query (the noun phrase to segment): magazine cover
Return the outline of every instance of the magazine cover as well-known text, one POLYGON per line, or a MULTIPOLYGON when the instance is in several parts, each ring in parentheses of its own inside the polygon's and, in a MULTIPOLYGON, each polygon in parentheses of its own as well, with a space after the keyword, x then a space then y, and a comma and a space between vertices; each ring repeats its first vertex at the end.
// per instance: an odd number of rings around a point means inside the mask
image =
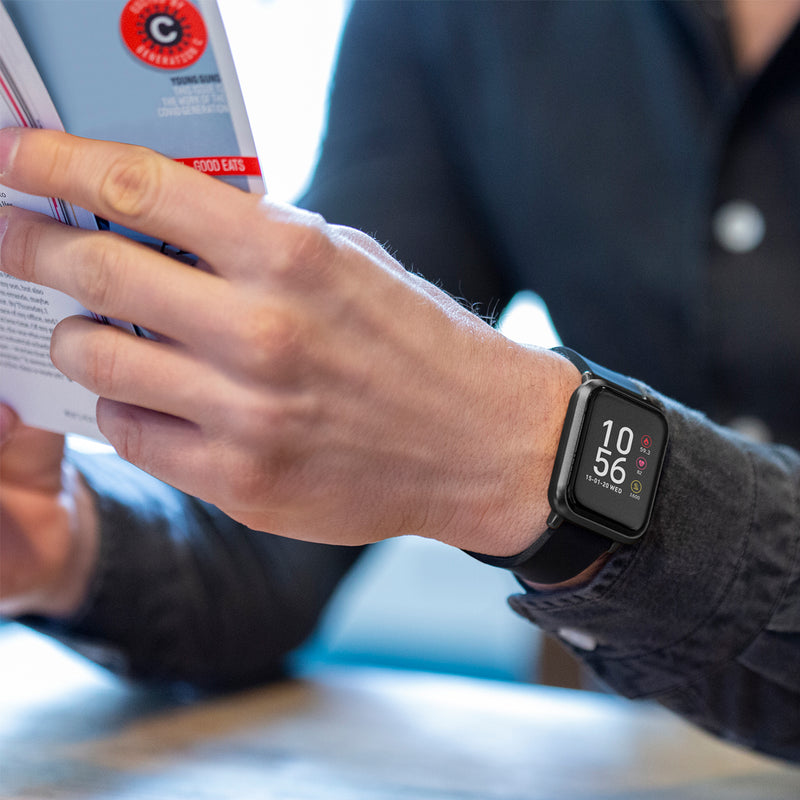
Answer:
MULTIPOLYGON (((62 129, 77 135, 144 145, 249 192, 264 192, 255 147, 220 14, 214 0, 1 0, 0 5, 0 127, 17 126, 62 129)), ((0 274, 0 400, 14 407, 28 425, 102 439, 94 419, 96 397, 55 370, 49 359, 49 337, 60 318, 77 313, 92 314, 66 295, 0 274)), ((65 224, 97 228, 94 216, 57 198, 33 198, 0 185, 0 205, 16 205, 49 214, 65 224)), ((127 323, 111 320, 133 332, 137 329, 127 323)))

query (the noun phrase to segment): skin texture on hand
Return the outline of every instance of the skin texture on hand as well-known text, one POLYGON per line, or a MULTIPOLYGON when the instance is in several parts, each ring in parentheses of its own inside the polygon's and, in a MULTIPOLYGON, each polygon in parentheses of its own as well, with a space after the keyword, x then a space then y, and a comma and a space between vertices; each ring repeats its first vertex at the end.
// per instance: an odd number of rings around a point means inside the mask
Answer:
POLYGON ((1 210, 0 267, 13 275, 62 290, 101 315, 133 321, 158 334, 158 340, 141 339, 84 318, 69 318, 56 327, 50 353, 59 370, 100 395, 98 420, 101 430, 124 458, 179 489, 209 501, 250 528, 313 541, 356 544, 412 533, 492 555, 510 555, 526 547, 544 527, 548 509, 546 489, 569 396, 580 380, 576 370, 558 355, 512 343, 434 286, 407 271, 366 234, 329 224, 316 215, 239 191, 143 149, 106 142, 94 142, 48 131, 0 132, 0 168, 3 183, 29 193, 63 197, 102 216, 198 255, 204 269, 197 270, 113 233, 74 230, 20 209, 1 210))

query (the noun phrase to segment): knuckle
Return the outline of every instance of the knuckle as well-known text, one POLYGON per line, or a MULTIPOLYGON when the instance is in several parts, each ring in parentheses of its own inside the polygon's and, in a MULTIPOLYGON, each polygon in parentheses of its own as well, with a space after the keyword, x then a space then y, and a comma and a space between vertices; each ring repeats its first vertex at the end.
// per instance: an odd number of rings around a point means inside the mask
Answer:
POLYGON ((281 240, 281 246, 278 250, 274 265, 275 271, 282 274, 307 275, 313 279, 335 259, 336 248, 329 226, 321 215, 309 212, 303 212, 299 220, 291 220, 283 224, 281 240))
POLYGON ((45 185, 57 187, 62 186, 72 173, 75 159, 74 138, 51 138, 49 147, 38 150, 39 157, 38 169, 42 176, 42 180, 45 185))
POLYGON ((117 426, 117 433, 113 440, 115 448, 119 456, 124 460, 134 464, 140 464, 143 450, 143 442, 142 429, 139 422, 129 418, 124 425, 117 426))
POLYGON ((250 402, 240 402, 233 425, 234 435, 242 442, 254 441, 254 437, 261 445, 258 454, 261 471, 266 472, 272 460, 268 456, 276 447, 280 449, 283 445, 283 439, 290 423, 290 416, 285 405, 281 400, 270 396, 264 397, 253 397, 250 402))
POLYGON ((110 217, 122 217, 134 220, 141 218, 157 206, 162 184, 161 179, 161 165, 157 156, 143 148, 135 148, 114 160, 100 182, 99 197, 110 217))
POLYGON ((115 403, 110 404, 101 399, 97 406, 97 416, 98 426, 122 459, 145 468, 147 464, 143 464, 144 446, 144 431, 142 421, 115 403))
POLYGON ((117 381, 118 349, 115 343, 116 337, 94 335, 87 338, 83 355, 83 361, 86 381, 97 394, 108 396, 114 396, 117 381))
POLYGON ((290 310, 277 308, 273 306, 265 307, 257 305, 237 320, 234 336, 237 346, 234 348, 241 367, 249 374, 259 376, 268 376, 273 379, 288 375, 300 361, 304 338, 301 323, 297 315, 290 310))
POLYGON ((228 459, 227 468, 223 470, 221 492, 226 504, 235 508, 249 508, 262 503, 267 499, 272 478, 271 470, 263 457, 253 452, 237 452, 233 458, 228 459))
POLYGON ((74 277, 76 294, 83 304, 93 311, 102 312, 110 311, 113 306, 118 282, 124 271, 121 264, 122 256, 115 236, 107 234, 96 234, 82 238, 76 245, 76 251, 72 260, 77 266, 74 277))
POLYGON ((278 396, 258 396, 254 393, 247 401, 239 403, 234 414, 227 408, 225 432, 216 438, 228 443, 219 462, 226 464, 223 478, 225 501, 240 508, 280 504, 295 495, 295 477, 300 473, 305 459, 303 448, 299 445, 307 419, 305 407, 298 408, 294 400, 278 396))
POLYGON ((353 244, 369 252, 378 251, 383 249, 377 241, 366 233, 358 229, 340 225, 334 226, 334 232, 336 236, 353 244))
POLYGON ((11 213, 16 219, 10 222, 2 244, 3 249, 2 258, 4 264, 13 265, 20 270, 20 277, 36 282, 38 255, 42 232, 41 226, 31 222, 22 215, 18 215, 15 208, 11 213))
POLYGON ((390 270, 401 273, 405 273, 406 269, 392 254, 388 249, 371 236, 363 231, 349 227, 336 225, 333 232, 336 239, 358 248, 390 270))

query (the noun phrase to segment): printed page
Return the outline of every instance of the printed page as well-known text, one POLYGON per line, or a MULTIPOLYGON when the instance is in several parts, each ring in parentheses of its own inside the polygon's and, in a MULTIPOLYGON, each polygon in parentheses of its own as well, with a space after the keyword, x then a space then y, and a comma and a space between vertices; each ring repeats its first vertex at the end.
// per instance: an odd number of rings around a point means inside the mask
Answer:
MULTIPOLYGON (((12 406, 27 424, 52 430, 77 433, 102 439, 95 422, 95 396, 57 371, 51 363, 49 355, 50 337, 55 324, 66 316, 88 313, 80 304, 62 293, 21 281, 0 271, 0 400, 12 406)), ((0 127, 14 126, 62 129, 61 122, 34 65, 3 7, 0 5, 0 127)), ((46 214, 66 224, 97 229, 94 215, 55 198, 33 197, 0 185, 0 205, 13 205, 46 214)))
MULTIPOLYGON (((254 144, 220 15, 214 0, 151 2, 147 0, 5 0, 0 3, 0 124, 61 129, 77 135, 144 145, 247 191, 264 192, 254 144)), ((77 433, 102 440, 94 416, 96 397, 55 370, 49 359, 49 337, 55 324, 67 315, 91 313, 61 293, 27 284, 0 272, 0 400, 14 407, 27 424, 61 432, 77 433)), ((0 186, 0 201, 48 214, 66 224, 97 228, 94 216, 57 199, 31 197, 0 186)), ((141 240, 147 238, 112 224, 111 229, 141 240)), ((134 335, 141 329, 112 319, 134 335)))

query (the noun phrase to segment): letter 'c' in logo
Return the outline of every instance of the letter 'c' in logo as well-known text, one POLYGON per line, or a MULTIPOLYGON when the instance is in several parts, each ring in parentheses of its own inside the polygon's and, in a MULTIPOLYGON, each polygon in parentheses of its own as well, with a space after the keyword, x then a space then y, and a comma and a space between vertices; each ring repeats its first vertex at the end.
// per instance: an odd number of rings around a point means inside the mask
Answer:
POLYGON ((208 41, 207 31, 201 15, 194 5, 187 0, 164 0, 157 2, 150 0, 128 0, 120 19, 120 30, 123 41, 133 55, 146 64, 160 69, 171 70, 183 69, 192 65, 202 56, 208 41))

